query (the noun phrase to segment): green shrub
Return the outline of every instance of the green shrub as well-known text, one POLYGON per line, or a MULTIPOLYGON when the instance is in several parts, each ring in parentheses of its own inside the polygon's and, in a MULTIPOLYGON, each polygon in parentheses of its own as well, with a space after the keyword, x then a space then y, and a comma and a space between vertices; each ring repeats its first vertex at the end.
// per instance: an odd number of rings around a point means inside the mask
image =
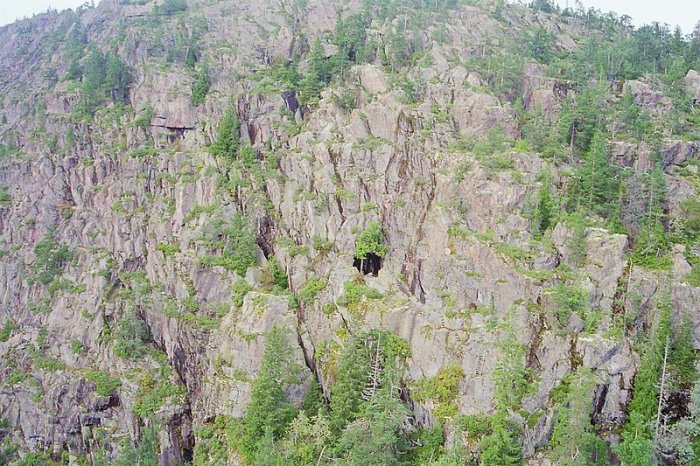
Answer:
POLYGON ((353 280, 349 280, 344 283, 345 292, 338 301, 339 305, 347 307, 358 302, 364 297, 368 299, 379 299, 383 297, 382 293, 377 290, 376 289, 353 280))
POLYGON ((83 343, 76 339, 72 339, 70 343, 71 348, 71 352, 75 355, 79 354, 83 349, 83 343))
POLYGON ((10 319, 5 322, 3 326, 0 330, 0 342, 4 342, 8 341, 13 331, 18 329, 19 327, 14 320, 10 319))
POLYGON ((61 245, 58 241, 55 228, 51 227, 42 241, 36 244, 34 251, 36 258, 34 265, 35 280, 42 284, 47 285, 51 283, 55 277, 62 273, 64 266, 74 257, 67 245, 61 245))
POLYGON ((183 395, 186 391, 184 387, 173 383, 169 381, 160 381, 155 383, 151 386, 141 387, 137 395, 137 399, 134 405, 133 412, 141 418, 145 418, 154 414, 173 397, 179 396, 183 395))
POLYGON ((146 343, 148 336, 146 325, 144 321, 133 312, 130 312, 126 315, 118 320, 115 335, 114 351, 116 355, 123 358, 132 360, 139 359, 144 356, 147 350, 146 343))
POLYGON ((180 252, 179 244, 158 243, 155 250, 162 252, 165 257, 170 257, 180 252))
POLYGON ((12 203, 12 198, 10 194, 8 192, 6 187, 1 185, 0 186, 0 208, 6 208, 11 207, 12 203))
POLYGON ((171 16, 181 12, 187 11, 188 7, 186 0, 165 0, 161 5, 157 5, 154 9, 154 12, 156 15, 171 16))
POLYGON ((246 281, 241 279, 235 282, 232 287, 232 301, 235 306, 239 307, 243 305, 244 297, 252 288, 246 281))
POLYGON ((312 277, 300 288, 297 294, 299 300, 306 304, 310 304, 314 302, 319 294, 326 288, 327 284, 326 278, 312 277))
POLYGON ((149 103, 141 112, 134 121, 134 125, 138 128, 145 129, 149 127, 151 123, 153 117, 155 113, 154 107, 149 103))
POLYGON ((366 259, 370 253, 380 257, 384 257, 387 252, 387 246, 383 243, 385 241, 381 226, 378 221, 371 223, 361 232, 356 241, 355 258, 362 260, 366 259))

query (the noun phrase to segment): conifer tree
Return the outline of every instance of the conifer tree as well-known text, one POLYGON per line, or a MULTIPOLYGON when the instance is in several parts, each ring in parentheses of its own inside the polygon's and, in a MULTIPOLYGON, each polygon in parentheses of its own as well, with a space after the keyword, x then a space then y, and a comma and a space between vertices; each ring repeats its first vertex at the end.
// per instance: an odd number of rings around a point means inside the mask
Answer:
POLYGON ((205 99, 210 87, 210 83, 209 78, 208 69, 206 65, 202 65, 199 70, 197 77, 193 85, 192 92, 192 103, 195 105, 200 105, 204 103, 205 99))
POLYGON ((284 391, 284 381, 289 369, 290 349, 284 332, 280 327, 276 326, 266 334, 265 349, 259 372, 252 385, 251 399, 244 418, 242 434, 239 445, 242 454, 249 459, 255 458, 258 451, 259 443, 267 437, 265 448, 269 448, 270 438, 277 439, 284 431, 288 423, 293 419, 295 412, 294 408, 287 398, 284 391))
POLYGON ((596 456, 601 440, 595 435, 591 421, 591 417, 593 410, 593 402, 592 398, 595 381, 590 369, 581 367, 572 375, 569 385, 569 389, 566 397, 558 407, 557 419, 552 437, 553 451, 552 458, 555 464, 566 466, 587 466, 595 463, 596 456))
POLYGON ((309 54, 309 62, 308 67, 304 76, 300 83, 299 94, 301 102, 305 104, 312 104, 317 102, 321 92, 325 86, 329 77, 325 63, 324 50, 319 38, 316 38, 311 47, 309 54))
POLYGON ((236 158, 239 145, 239 120, 234 105, 230 105, 225 112, 221 122, 219 126, 217 138, 211 147, 213 155, 224 157, 232 160, 236 158))

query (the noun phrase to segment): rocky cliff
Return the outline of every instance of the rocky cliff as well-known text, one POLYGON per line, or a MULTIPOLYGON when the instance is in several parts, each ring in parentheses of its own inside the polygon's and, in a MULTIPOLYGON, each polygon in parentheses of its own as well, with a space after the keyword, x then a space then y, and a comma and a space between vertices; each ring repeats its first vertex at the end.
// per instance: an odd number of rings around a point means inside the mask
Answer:
MULTIPOLYGON (((123 451, 153 442, 160 464, 243 462, 234 447, 216 458, 211 435, 220 420, 245 416, 270 329, 284 328, 292 367, 283 384, 287 399, 297 407, 317 381, 327 404, 339 371, 339 361, 352 336, 375 328, 392 332, 408 344, 400 390, 414 429, 443 425, 446 445, 461 444, 477 458, 479 443, 459 430, 459 421, 506 411, 524 462, 546 464, 559 408, 556 394, 581 367, 592 371, 591 422, 611 462, 625 422, 641 355, 663 309, 670 308, 675 336, 690 327, 694 344, 700 347, 700 293, 695 260, 700 152, 694 109, 682 107, 669 85, 653 75, 579 83, 556 71, 555 60, 506 52, 530 30, 548 34, 547 49, 560 56, 579 53, 588 34, 604 36, 580 18, 495 3, 452 5, 375 15, 360 27, 372 52, 363 58, 338 37, 364 11, 384 4, 319 1, 164 2, 103 0, 97 7, 38 16, 0 28, 0 123, 2 203, 0 207, 0 417, 5 459, 51 458, 77 464, 125 461, 123 451), (579 126, 550 153, 529 139, 538 123, 556 133, 564 115, 591 89, 600 89, 608 160, 622 180, 615 222, 592 207, 585 215, 570 206, 590 148, 576 148, 579 126), (653 262, 639 260, 646 216, 658 202, 666 245, 653 262), (305 87, 319 58, 325 63, 348 49, 343 66, 310 98, 305 87), (521 373, 527 388, 518 402, 505 407, 500 397, 504 368, 521 373), (625 99, 646 116, 652 129, 636 138, 616 110, 625 99), (383 253, 357 259, 357 238, 378 222, 383 253), (96 105, 85 103, 93 58, 100 55, 105 70, 96 105), (437 385, 448 368, 458 375, 454 393, 445 399, 425 394, 425 382, 437 385), (236 120, 234 144, 219 150, 226 114, 236 120), (657 201, 651 173, 656 169, 665 188, 657 201), (547 226, 541 223, 546 199, 552 204, 547 226)), ((696 70, 677 86, 691 101, 700 91, 696 70)))

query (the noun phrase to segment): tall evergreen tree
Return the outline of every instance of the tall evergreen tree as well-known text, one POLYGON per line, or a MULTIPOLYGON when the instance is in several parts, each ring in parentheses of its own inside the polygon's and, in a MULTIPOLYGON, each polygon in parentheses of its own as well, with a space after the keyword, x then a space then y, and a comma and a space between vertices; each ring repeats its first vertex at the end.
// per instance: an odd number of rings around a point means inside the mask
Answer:
MULTIPOLYGON (((259 372, 252 385, 251 399, 244 418, 242 434, 239 445, 241 451, 245 457, 252 460, 258 452, 258 446, 266 435, 275 439, 279 438, 295 415, 295 409, 286 396, 284 390, 284 382, 289 370, 290 349, 286 339, 285 333, 280 327, 276 326, 266 334, 265 349, 259 372)), ((269 447, 269 440, 265 446, 269 447)))
POLYGON ((236 159, 239 146, 239 119, 234 105, 232 104, 226 110, 218 129, 218 134, 217 138, 211 147, 212 153, 215 155, 231 159, 236 159))

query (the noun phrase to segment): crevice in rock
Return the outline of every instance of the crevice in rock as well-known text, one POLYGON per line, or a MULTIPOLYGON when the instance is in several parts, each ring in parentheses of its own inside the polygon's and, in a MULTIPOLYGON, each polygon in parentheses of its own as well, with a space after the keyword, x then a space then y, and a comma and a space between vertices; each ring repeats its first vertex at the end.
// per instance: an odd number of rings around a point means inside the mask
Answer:
POLYGON ((576 371, 583 363, 583 359, 578 353, 576 349, 577 345, 577 337, 573 336, 570 341, 569 354, 569 359, 572 372, 576 371))
POLYGON ((544 333, 547 327, 545 318, 543 312, 538 315, 537 329, 532 342, 529 347, 526 364, 529 369, 540 370, 541 368, 541 364, 538 355, 538 351, 542 343, 544 333))
POLYGON ((256 240, 256 242, 262 251, 266 259, 268 259, 272 256, 274 256, 273 228, 274 224, 268 216, 265 216, 258 220, 258 230, 256 240))
POLYGON ((291 113, 295 113, 297 109, 298 109, 300 105, 296 95, 296 91, 282 91, 281 96, 284 101, 287 108, 291 113))
POLYGON ((381 269, 383 265, 383 259, 375 254, 369 252, 365 259, 355 258, 354 259, 353 265, 357 270, 365 275, 371 275, 376 277, 381 269))

